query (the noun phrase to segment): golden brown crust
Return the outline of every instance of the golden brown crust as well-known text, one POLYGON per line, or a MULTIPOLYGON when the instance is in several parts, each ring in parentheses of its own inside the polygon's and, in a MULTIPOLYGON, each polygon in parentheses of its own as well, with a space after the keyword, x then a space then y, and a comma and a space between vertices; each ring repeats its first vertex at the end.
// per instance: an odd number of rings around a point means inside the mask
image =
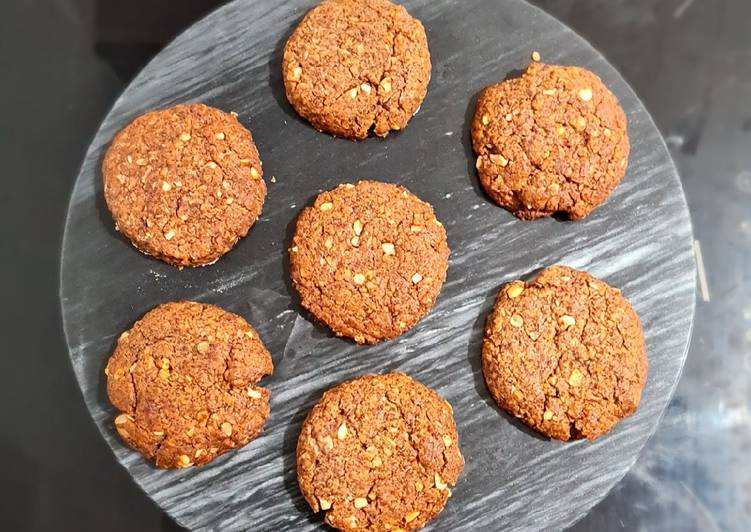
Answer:
POLYGON ((441 512, 450 494, 449 486, 455 485, 464 467, 451 406, 432 390, 403 374, 390 374, 363 376, 343 383, 327 391, 319 402, 308 414, 302 426, 297 448, 297 476, 302 493, 314 512, 325 511, 325 522, 339 530, 391 531, 419 529, 441 512))
POLYGON ((626 170, 629 148, 626 116, 615 97, 596 75, 582 68, 541 64, 534 61, 522 76, 486 88, 479 96, 472 125, 472 136, 480 181, 491 199, 522 219, 532 219, 562 213, 575 220, 583 218, 605 200, 621 180, 626 170))
POLYGON ((633 413, 638 406, 647 374, 647 361, 644 337, 638 316, 620 292, 588 274, 562 266, 553 266, 543 271, 531 284, 516 281, 505 286, 499 292, 495 307, 487 321, 482 355, 484 376, 492 396, 501 407, 543 434, 556 439, 587 438, 592 440, 608 432, 620 419, 633 413))
POLYGON ((250 132, 239 123, 235 115, 201 104, 186 104, 144 114, 125 127, 115 137, 105 156, 103 163, 104 195, 117 227, 140 251, 178 267, 210 264, 232 248, 240 237, 245 236, 260 214, 266 193, 259 156, 250 132))
POLYGON ((433 306, 445 279, 449 253, 445 230, 435 216, 431 206, 399 186, 373 181, 361 181, 355 185, 347 184, 319 195, 312 207, 304 209, 298 218, 290 252, 291 277, 303 306, 338 335, 352 338, 359 343, 373 343, 398 336, 413 327, 433 306))
POLYGON ((149 312, 130 329, 121 335, 106 368, 108 394, 111 402, 121 413, 114 418, 115 428, 125 442, 161 468, 180 468, 207 463, 223 453, 246 444, 259 434, 269 413, 269 391, 256 385, 259 380, 273 372, 271 357, 253 328, 241 317, 211 305, 189 302, 176 302, 161 305, 149 312))
POLYGON ((409 15, 405 9, 386 0, 325 0, 306 15, 286 44, 282 68, 287 98, 296 111, 316 128, 334 135, 350 139, 362 139, 368 136, 370 129, 383 138, 392 130, 402 129, 417 111, 426 94, 431 68, 426 33, 421 23, 409 15))

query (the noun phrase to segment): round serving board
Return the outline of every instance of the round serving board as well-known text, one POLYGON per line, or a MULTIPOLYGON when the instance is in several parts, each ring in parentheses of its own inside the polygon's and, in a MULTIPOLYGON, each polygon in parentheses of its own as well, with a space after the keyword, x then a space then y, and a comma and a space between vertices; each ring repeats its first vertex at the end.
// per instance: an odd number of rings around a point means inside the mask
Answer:
POLYGON ((310 512, 296 485, 294 452, 301 420, 323 391, 342 380, 368 372, 403 371, 440 392, 453 405, 466 467, 443 513, 428 527, 432 530, 561 529, 581 517, 624 475, 655 428, 681 374, 693 320, 695 275, 690 221, 680 182, 662 138, 647 112, 618 73, 585 41, 553 18, 520 0, 413 0, 404 4, 426 26, 433 63, 432 80, 423 107, 403 132, 355 143, 320 134, 296 116, 283 95, 280 61, 284 42, 314 0, 238 0, 219 9, 186 31, 152 60, 117 101, 92 142, 70 200, 62 252, 61 287, 62 310, 71 359, 88 408, 116 456, 146 493, 179 523, 191 529, 277 531, 322 529, 322 519, 310 512), (641 317, 648 341, 649 377, 638 412, 597 442, 562 443, 541 438, 500 411, 489 398, 479 366, 483 324, 500 284, 533 273, 555 262, 586 270, 623 290, 641 317), (122 444, 114 431, 103 370, 118 335, 153 306, 180 298, 215 303, 249 319, 274 356, 275 372, 261 383, 272 391, 271 414, 262 437, 204 467, 173 471, 157 470, 122 444), (262 217, 237 247, 213 266, 180 271, 140 254, 116 231, 103 201, 100 168, 103 152, 118 129, 146 110, 197 100, 238 114, 241 122, 251 128, 262 157, 269 192, 262 217), (402 184, 433 205, 446 228, 452 253, 446 282, 434 308, 414 329, 396 340, 366 348, 336 337, 301 311, 289 282, 286 253, 295 217, 322 190, 367 177, 402 184), (523 223, 489 201, 479 188, 468 135, 477 91, 526 67, 532 50, 539 50, 545 62, 581 65, 598 73, 619 98, 628 115, 632 149, 627 175, 610 199, 585 220, 573 223, 547 219, 523 223))

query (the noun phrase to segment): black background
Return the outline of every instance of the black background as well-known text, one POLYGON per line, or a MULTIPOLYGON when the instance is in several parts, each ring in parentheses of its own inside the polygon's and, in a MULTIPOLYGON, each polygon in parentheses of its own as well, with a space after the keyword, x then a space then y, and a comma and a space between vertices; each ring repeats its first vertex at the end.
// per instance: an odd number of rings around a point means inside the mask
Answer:
MULTIPOLYGON (((62 335, 58 295, 59 254, 66 203, 86 147, 114 99, 145 62, 181 30, 221 3, 208 0, 98 0, 4 0, 0 5, 0 345, 0 530, 181 530, 139 490, 116 461, 88 415, 74 379, 62 335)), ((538 0, 533 2, 580 32, 617 67, 642 98, 667 140, 683 180, 706 271, 707 290, 700 290, 692 346, 681 383, 656 433, 631 472, 574 530, 751 530, 751 372, 751 30, 751 3, 747 0, 538 0)))

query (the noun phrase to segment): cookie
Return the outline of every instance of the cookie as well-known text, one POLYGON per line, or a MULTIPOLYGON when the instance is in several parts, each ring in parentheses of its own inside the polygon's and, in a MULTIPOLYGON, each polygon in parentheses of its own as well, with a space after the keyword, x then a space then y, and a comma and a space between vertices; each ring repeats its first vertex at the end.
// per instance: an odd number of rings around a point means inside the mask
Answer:
POLYGON ((304 209, 298 218, 292 244, 289 250, 291 277, 303 306, 340 336, 347 336, 359 343, 374 343, 401 335, 415 325, 433 306, 445 279, 449 253, 445 230, 435 216, 432 207, 400 186, 374 181, 361 181, 355 185, 347 184, 320 194, 312 206, 304 209))
POLYGON ((472 125, 473 148, 477 156, 476 165, 482 186, 492 199, 521 219, 532 219, 559 214, 574 220, 582 219, 605 200, 620 182, 626 170, 629 148, 626 116, 617 99, 595 74, 579 67, 549 65, 533 62, 522 76, 486 88, 479 96, 472 125))
POLYGON ((286 95, 293 108, 316 128, 336 136, 354 140, 366 138, 371 130, 383 138, 392 130, 401 130, 418 110, 427 92, 431 69, 427 38, 423 26, 402 7, 385 0, 325 0, 307 14, 290 37, 285 47, 282 65, 286 95))
POLYGON ((104 158, 103 164, 104 196, 117 228, 142 252, 179 267, 210 264, 230 250, 240 238, 245 236, 260 214, 266 193, 259 156, 250 132, 239 123, 235 115, 201 104, 189 104, 147 113, 137 118, 116 135, 104 158))
POLYGON ((636 412, 647 375, 647 361, 644 337, 638 316, 619 291, 586 273, 562 266, 553 266, 543 271, 532 283, 516 281, 505 286, 499 292, 494 309, 487 320, 482 355, 484 377, 491 394, 500 407, 546 436, 562 440, 585 438, 593 440, 609 431, 621 419, 636 412))
POLYGON ((259 434, 269 413, 269 391, 257 386, 258 381, 273 371, 271 357, 253 328, 241 317, 211 305, 191 302, 175 302, 161 305, 150 311, 129 330, 121 335, 105 370, 109 400, 120 412, 114 419, 115 428, 124 442, 161 468, 181 468, 208 463, 222 453, 247 444, 259 434))
POLYGON ((432 390, 403 374, 391 374, 363 376, 343 383, 327 391, 303 422, 297 446, 297 479, 303 495, 314 512, 324 511, 326 523, 338 530, 391 531, 419 529, 441 512, 451 494, 449 486, 455 485, 464 467, 451 406, 432 390))

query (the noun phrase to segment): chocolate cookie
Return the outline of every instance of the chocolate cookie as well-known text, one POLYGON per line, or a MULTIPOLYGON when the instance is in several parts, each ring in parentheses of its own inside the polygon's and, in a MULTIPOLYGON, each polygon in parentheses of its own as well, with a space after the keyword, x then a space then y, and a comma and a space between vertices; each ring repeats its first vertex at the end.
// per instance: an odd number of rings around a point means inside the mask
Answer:
POLYGON ((624 176, 629 152, 626 116, 615 97, 596 75, 582 68, 550 65, 533 62, 520 78, 508 80, 486 88, 479 96, 472 125, 473 148, 478 157, 476 163, 482 185, 492 199, 521 219, 533 219, 560 213, 574 220, 584 218, 608 197, 624 176))
POLYGON ((302 426, 297 447, 297 476, 302 493, 314 512, 325 511, 325 522, 338 530, 389 531, 393 532, 419 529, 441 512, 464 466, 451 406, 432 390, 400 373, 359 377, 329 389, 307 416, 302 426))
POLYGON ((402 129, 417 111, 426 94, 431 68, 427 39, 423 26, 402 7, 385 0, 325 0, 306 15, 289 39, 285 47, 282 68, 287 98, 296 111, 316 128, 334 135, 350 139, 364 139, 372 129, 376 135, 384 137, 392 130, 402 129))
POLYGON ((266 193, 258 152, 249 131, 238 122, 236 116, 202 104, 189 104, 147 113, 136 119, 117 134, 103 160, 104 195, 115 222, 115 226, 142 252, 179 267, 211 264, 232 248, 239 238, 245 236, 260 214, 266 193))
POLYGON ((161 305, 150 311, 129 330, 121 335, 105 370, 110 401, 121 413, 114 418, 115 428, 125 442, 161 468, 178 468, 206 464, 222 453, 246 444, 259 434, 269 413, 269 392, 256 383, 274 370, 270 356, 254 329, 241 317, 211 305, 189 302, 176 302, 161 305))
POLYGON ((339 336, 349 336, 359 343, 373 343, 398 336, 414 326, 432 307, 439 293, 446 276, 449 252, 444 228, 436 218, 430 205, 422 201, 401 186, 373 181, 361 181, 357 185, 347 184, 319 195, 312 206, 303 210, 298 219, 292 245, 289 251, 292 281, 301 298, 301 304, 339 336))
POLYGON ((482 355, 484 376, 491 394, 499 406, 545 435, 562 440, 585 438, 593 440, 609 431, 618 421, 636 411, 647 376, 647 362, 644 337, 638 316, 620 292, 588 274, 562 266, 553 266, 543 271, 532 284, 516 281, 503 287, 498 295, 494 310, 487 320, 482 355))

